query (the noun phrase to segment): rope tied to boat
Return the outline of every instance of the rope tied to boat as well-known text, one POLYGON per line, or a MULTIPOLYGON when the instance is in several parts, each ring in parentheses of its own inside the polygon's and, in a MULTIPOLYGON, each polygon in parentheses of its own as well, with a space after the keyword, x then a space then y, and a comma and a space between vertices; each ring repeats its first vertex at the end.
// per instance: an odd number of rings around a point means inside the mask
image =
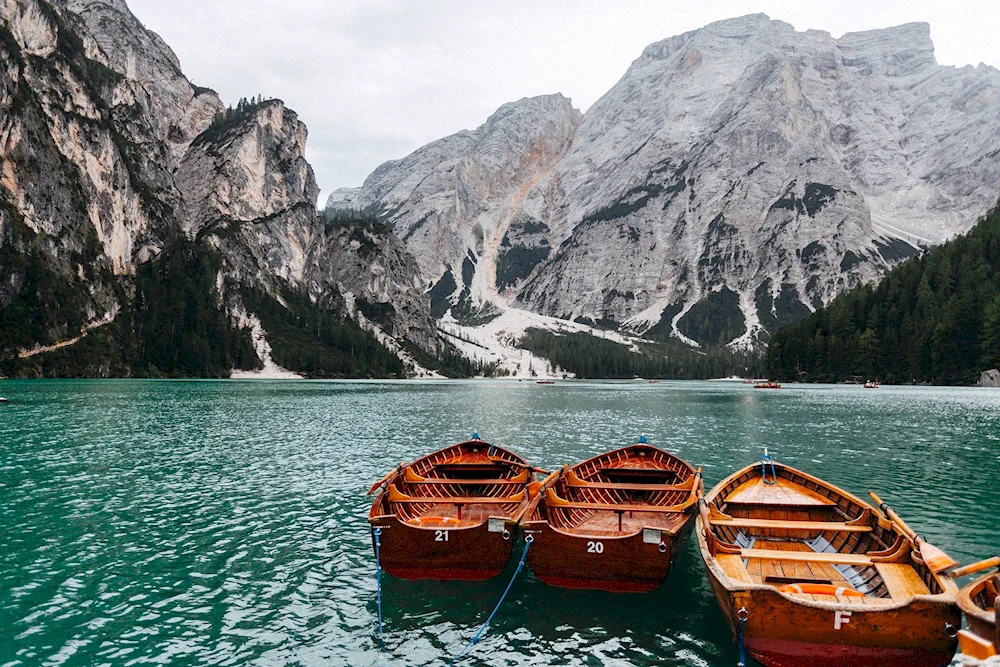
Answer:
POLYGON ((378 628, 382 654, 385 652, 385 645, 383 627, 382 607, 381 596, 381 573, 382 569, 380 563, 380 544, 381 528, 376 528, 374 531, 375 542, 376 562, 377 592, 378 628))
POLYGON ((737 617, 740 622, 739 633, 739 643, 740 659, 738 663, 738 667, 746 667, 745 636, 745 624, 749 617, 749 613, 744 606, 737 612, 737 617))
POLYGON ((777 483, 776 471, 773 459, 769 454, 766 447, 760 461, 762 468, 762 479, 765 484, 774 485, 777 483), (769 464, 771 468, 771 481, 768 480, 767 471, 767 465, 769 464))
POLYGON ((522 569, 529 549, 531 544, 534 540, 534 536, 529 534, 525 538, 525 546, 515 571, 503 594, 484 624, 480 628, 461 652, 457 655, 448 663, 449 667, 456 664, 468 652, 471 647, 477 643, 485 632, 510 591, 515 580, 522 569))

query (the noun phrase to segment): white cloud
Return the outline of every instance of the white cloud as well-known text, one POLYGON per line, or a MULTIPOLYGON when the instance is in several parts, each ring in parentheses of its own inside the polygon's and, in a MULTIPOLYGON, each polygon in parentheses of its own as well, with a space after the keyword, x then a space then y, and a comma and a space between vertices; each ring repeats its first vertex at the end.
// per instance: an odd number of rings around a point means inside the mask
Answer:
POLYGON ((584 111, 616 82, 646 45, 718 20, 760 11, 800 29, 823 29, 835 35, 915 21, 929 21, 939 63, 953 65, 987 63, 1000 67, 1000 43, 994 34, 1000 7, 995 0, 966 0, 950 3, 922 0, 841 0, 835 3, 782 0, 707 0, 700 3, 672 0, 430 0, 410 1, 398 0, 129 0, 131 9, 149 28, 159 32, 176 51, 190 80, 217 89, 228 104, 258 94, 282 98, 310 127, 309 156, 325 193, 339 186, 357 185, 382 161, 401 157, 423 144, 459 130, 479 126, 500 104, 526 96, 562 92, 584 111))

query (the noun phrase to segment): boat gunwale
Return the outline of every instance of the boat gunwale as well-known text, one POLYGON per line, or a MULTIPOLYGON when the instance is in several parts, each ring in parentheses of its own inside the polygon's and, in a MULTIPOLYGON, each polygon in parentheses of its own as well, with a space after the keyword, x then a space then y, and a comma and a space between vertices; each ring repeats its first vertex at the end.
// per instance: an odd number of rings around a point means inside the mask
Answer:
POLYGON ((972 598, 986 582, 1000 571, 1000 567, 977 578, 960 589, 957 596, 957 604, 966 615, 975 617, 978 620, 996 628, 1000 621, 994 610, 985 610, 977 605, 972 598))
MULTIPOLYGON (((957 585, 949 577, 931 573, 943 589, 941 593, 915 594, 904 600, 897 602, 890 597, 890 602, 869 607, 836 601, 825 601, 806 599, 782 592, 774 586, 733 580, 719 565, 715 555, 710 552, 704 531, 713 529, 705 525, 700 511, 696 518, 696 535, 703 560, 721 586, 725 589, 730 598, 737 592, 771 592, 794 603, 808 607, 833 611, 847 609, 856 612, 877 613, 905 608, 918 600, 941 604, 954 604, 958 591, 957 585)), ((835 492, 865 508, 869 508, 877 521, 890 521, 878 508, 833 484, 785 464, 774 462, 776 468, 792 472, 835 492)), ((706 504, 710 503, 734 480, 760 466, 759 462, 741 468, 716 484, 703 498, 706 504)), ((900 534, 893 526, 893 533, 900 534)))
MULTIPOLYGON (((677 461, 691 473, 678 482, 683 482, 693 475, 697 474, 697 469, 694 465, 677 455, 673 453, 655 446, 648 443, 634 443, 616 449, 607 451, 575 464, 571 466, 564 466, 566 470, 573 470, 575 474, 577 470, 589 464, 593 464, 603 458, 612 456, 626 451, 626 450, 638 448, 650 449, 663 454, 677 461)), ((627 470, 627 468, 622 468, 622 470, 627 470)))
MULTIPOLYGON (((596 463, 601 459, 615 455, 634 448, 651 449, 673 459, 692 473, 679 482, 683 483, 695 475, 699 477, 688 494, 697 493, 701 496, 704 492, 704 484, 699 475, 699 469, 678 455, 646 443, 634 443, 617 449, 607 451, 571 466, 565 465, 544 481, 524 512, 519 524, 525 532, 540 532, 545 527, 562 536, 573 539, 591 539, 598 537, 603 540, 624 540, 633 539, 642 534, 647 528, 657 530, 667 537, 672 539, 682 534, 686 526, 690 523, 692 516, 697 517, 697 502, 677 511, 665 514, 688 515, 687 519, 675 528, 666 528, 658 526, 643 526, 632 532, 615 531, 611 533, 596 531, 591 535, 578 534, 556 526, 547 518, 530 519, 540 504, 546 502, 546 490, 554 487, 571 469, 575 475, 577 470, 586 465, 596 463)), ((596 509, 590 510, 596 513, 614 512, 615 510, 596 509)))
MULTIPOLYGON (((381 487, 373 500, 368 516, 369 525, 374 528, 374 522, 393 520, 409 529, 433 531, 442 529, 441 525, 433 526, 422 526, 393 512, 383 513, 378 509, 386 500, 389 488, 398 482, 403 481, 404 471, 418 464, 453 450, 461 452, 463 448, 474 446, 484 447, 509 456, 511 460, 503 459, 497 460, 499 464, 507 463, 529 469, 528 481, 523 485, 527 487, 532 483, 534 476, 530 464, 521 456, 505 448, 483 440, 473 439, 449 445, 421 457, 409 463, 401 464, 379 483, 381 487)), ((448 530, 466 530, 478 528, 488 523, 490 519, 501 518, 506 522, 518 524, 533 500, 526 492, 524 498, 516 503, 512 501, 508 504, 519 506, 509 514, 492 514, 475 523, 457 526, 448 526, 448 530)), ((435 497, 429 495, 427 504, 435 505, 435 497)))

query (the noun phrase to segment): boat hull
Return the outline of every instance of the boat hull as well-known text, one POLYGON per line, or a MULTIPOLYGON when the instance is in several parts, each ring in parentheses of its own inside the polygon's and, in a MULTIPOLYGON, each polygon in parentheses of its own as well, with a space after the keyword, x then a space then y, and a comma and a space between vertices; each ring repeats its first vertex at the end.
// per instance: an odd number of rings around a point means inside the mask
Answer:
POLYGON ((528 563, 535 575, 546 584, 567 588, 598 590, 620 593, 640 593, 652 591, 664 582, 685 545, 693 527, 694 521, 689 521, 673 536, 661 531, 661 543, 644 543, 643 532, 623 537, 579 536, 554 529, 546 522, 532 522, 524 526, 525 535, 533 535, 534 540, 527 556, 528 563))
POLYGON ((846 612, 832 605, 810 604, 790 599, 772 589, 759 589, 728 591, 709 566, 708 574, 715 596, 736 639, 739 635, 738 611, 745 608, 749 613, 744 630, 747 652, 757 661, 770 667, 799 667, 805 664, 820 667, 942 667, 949 665, 957 646, 955 632, 961 625, 961 613, 954 605, 930 600, 917 600, 898 608, 869 608, 858 606, 846 612))
POLYGON ((513 522, 507 522, 505 533, 489 532, 487 523, 472 527, 444 529, 412 526, 393 517, 384 517, 372 521, 372 544, 375 549, 374 529, 381 528, 379 553, 380 565, 385 572, 400 579, 467 580, 472 581, 485 580, 501 574, 508 562, 512 551, 513 522))

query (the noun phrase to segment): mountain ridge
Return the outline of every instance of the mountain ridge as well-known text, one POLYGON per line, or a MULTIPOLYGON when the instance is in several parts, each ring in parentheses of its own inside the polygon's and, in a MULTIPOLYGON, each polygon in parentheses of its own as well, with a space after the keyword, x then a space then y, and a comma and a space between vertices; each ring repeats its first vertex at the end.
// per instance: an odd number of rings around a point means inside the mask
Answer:
POLYGON ((430 361, 451 348, 437 334, 413 259, 387 229, 356 218, 351 225, 324 219, 315 206, 319 191, 305 155, 307 128, 281 100, 244 100, 228 110, 214 91, 193 85, 184 75, 176 55, 159 36, 145 29, 123 0, 0 0, 0 109, 0 293, 0 360, 5 374, 60 374, 55 359, 80 350, 73 373, 102 375, 141 374, 225 375, 235 368, 270 367, 272 350, 306 374, 327 376, 422 372, 413 354, 430 361), (308 348, 291 353, 276 331, 308 348), (248 300, 260 307, 260 317, 247 306, 248 300), (170 324, 164 349, 163 322, 170 324), (23 356, 23 351, 52 351, 23 356))
MULTIPOLYGON (((609 324, 638 334, 658 327, 687 342, 752 347, 766 341, 780 323, 800 316, 855 285, 874 281, 896 262, 971 226, 996 200, 1000 185, 1000 127, 989 110, 1000 98, 1000 72, 988 66, 955 68, 936 65, 928 24, 914 23, 887 29, 848 33, 837 39, 822 31, 797 32, 788 24, 758 14, 722 21, 647 46, 619 81, 572 125, 557 111, 532 122, 556 127, 553 142, 565 145, 551 169, 537 180, 516 178, 500 184, 498 199, 506 203, 487 211, 475 205, 467 180, 442 177, 428 156, 445 144, 458 151, 471 132, 459 132, 378 167, 361 188, 334 191, 326 206, 363 208, 386 218, 417 258, 426 287, 452 285, 446 300, 461 312, 520 307, 557 318, 609 324), (417 234, 457 238, 447 249, 413 239, 417 234), (742 321, 742 328, 701 326, 708 321, 742 321), (496 276, 495 266, 517 267, 512 275, 496 276), (461 215, 469 202, 478 215, 461 215)), ((513 143, 502 158, 514 174, 528 151, 513 143)), ((471 173, 480 158, 473 149, 448 157, 471 173)), ((511 104, 549 111, 536 97, 511 104)))

